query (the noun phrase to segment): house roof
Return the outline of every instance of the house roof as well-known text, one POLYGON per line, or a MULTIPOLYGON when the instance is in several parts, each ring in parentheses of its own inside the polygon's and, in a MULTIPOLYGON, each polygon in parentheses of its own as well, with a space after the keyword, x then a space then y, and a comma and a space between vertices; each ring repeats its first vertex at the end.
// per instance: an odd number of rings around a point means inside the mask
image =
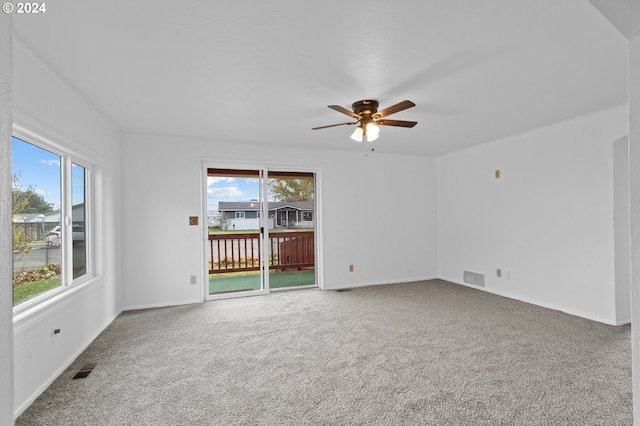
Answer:
POLYGON ((326 105, 338 105, 349 110, 353 102, 364 99, 378 99, 381 109, 409 98, 417 106, 393 115, 393 119, 419 121, 413 129, 384 126, 375 145, 376 152, 437 156, 627 102, 627 40, 586 0, 466 0, 444 1, 401 0, 393 3, 384 0, 301 2, 248 0, 223 2, 198 0, 138 2, 128 0, 88 1, 58 0, 46 16, 12 15, 12 26, 17 44, 34 55, 56 75, 69 84, 125 134, 182 135, 187 128, 191 138, 235 141, 241 151, 244 142, 272 146, 358 151, 363 147, 349 140, 353 127, 343 126, 313 131, 312 127, 352 121, 326 105))
MULTIPOLYGON (((269 202, 269 210, 272 211, 285 209, 289 209, 311 211, 314 209, 314 201, 297 201, 275 202, 269 202)), ((224 202, 220 201, 218 207, 218 211, 250 211, 259 209, 259 203, 255 202, 224 202)))

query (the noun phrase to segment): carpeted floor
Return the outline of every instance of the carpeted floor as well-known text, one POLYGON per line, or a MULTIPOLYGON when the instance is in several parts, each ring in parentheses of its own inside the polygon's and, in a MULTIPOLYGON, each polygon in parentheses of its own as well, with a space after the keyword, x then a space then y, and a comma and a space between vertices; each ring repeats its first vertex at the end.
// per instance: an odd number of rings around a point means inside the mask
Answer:
POLYGON ((433 281, 361 288, 345 291, 300 290, 256 297, 209 302, 205 304, 126 312, 119 316, 17 421, 16 425, 462 425, 632 425, 630 326, 609 326, 442 281, 433 281), (86 363, 98 364, 86 379, 70 379, 86 363))

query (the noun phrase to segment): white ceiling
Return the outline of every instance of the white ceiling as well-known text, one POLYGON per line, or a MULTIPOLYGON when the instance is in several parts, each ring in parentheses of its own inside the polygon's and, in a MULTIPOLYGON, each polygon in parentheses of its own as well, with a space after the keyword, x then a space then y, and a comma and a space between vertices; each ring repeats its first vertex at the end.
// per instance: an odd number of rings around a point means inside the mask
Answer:
POLYGON ((339 149, 360 149, 348 138, 354 128, 345 126, 313 131, 311 127, 351 121, 348 117, 326 107, 331 103, 349 108, 355 100, 378 99, 381 109, 408 98, 418 105, 388 118, 419 121, 414 129, 383 127, 374 147, 380 152, 437 155, 627 102, 627 42, 587 0, 411 0, 390 1, 210 0, 59 0, 47 3, 47 13, 40 15, 13 15, 14 38, 43 61, 125 133, 339 149))

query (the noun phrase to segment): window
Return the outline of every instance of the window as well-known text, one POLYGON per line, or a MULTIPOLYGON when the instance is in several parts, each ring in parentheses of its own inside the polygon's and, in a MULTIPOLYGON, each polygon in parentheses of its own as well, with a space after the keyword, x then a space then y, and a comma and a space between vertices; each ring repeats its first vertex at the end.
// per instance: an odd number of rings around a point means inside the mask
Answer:
POLYGON ((91 272, 88 249, 90 223, 88 207, 90 169, 78 159, 36 136, 19 133, 12 138, 12 216, 13 238, 13 305, 20 308, 31 306, 89 277, 91 272))
POLYGON ((235 218, 238 219, 245 219, 245 212, 243 211, 238 211, 236 212, 235 213, 235 218))
POLYGON ((302 221, 310 222, 313 221, 313 212, 303 212, 302 215, 302 221))

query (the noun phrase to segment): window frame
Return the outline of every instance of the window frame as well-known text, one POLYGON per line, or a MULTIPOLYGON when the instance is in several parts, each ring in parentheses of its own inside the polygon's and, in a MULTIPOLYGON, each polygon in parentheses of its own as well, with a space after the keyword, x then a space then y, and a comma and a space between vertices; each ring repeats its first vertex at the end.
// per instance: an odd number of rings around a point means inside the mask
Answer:
POLYGON ((245 211, 236 211, 235 214, 235 219, 245 219, 245 211))
MULTIPOLYGON (((62 241, 60 286, 42 293, 13 307, 14 321, 18 314, 22 314, 33 309, 37 309, 53 299, 79 287, 95 278, 93 241, 94 217, 93 211, 94 185, 96 166, 84 156, 80 155, 72 149, 66 148, 39 133, 29 130, 14 123, 12 131, 12 136, 26 143, 60 156, 61 190, 60 198, 61 206, 62 241), (73 186, 72 173, 73 165, 84 167, 85 251, 85 273, 77 278, 73 279, 73 211, 72 200, 73 186), (68 240, 72 243, 63 243, 68 240)), ((55 137, 63 142, 65 137, 55 137)))

